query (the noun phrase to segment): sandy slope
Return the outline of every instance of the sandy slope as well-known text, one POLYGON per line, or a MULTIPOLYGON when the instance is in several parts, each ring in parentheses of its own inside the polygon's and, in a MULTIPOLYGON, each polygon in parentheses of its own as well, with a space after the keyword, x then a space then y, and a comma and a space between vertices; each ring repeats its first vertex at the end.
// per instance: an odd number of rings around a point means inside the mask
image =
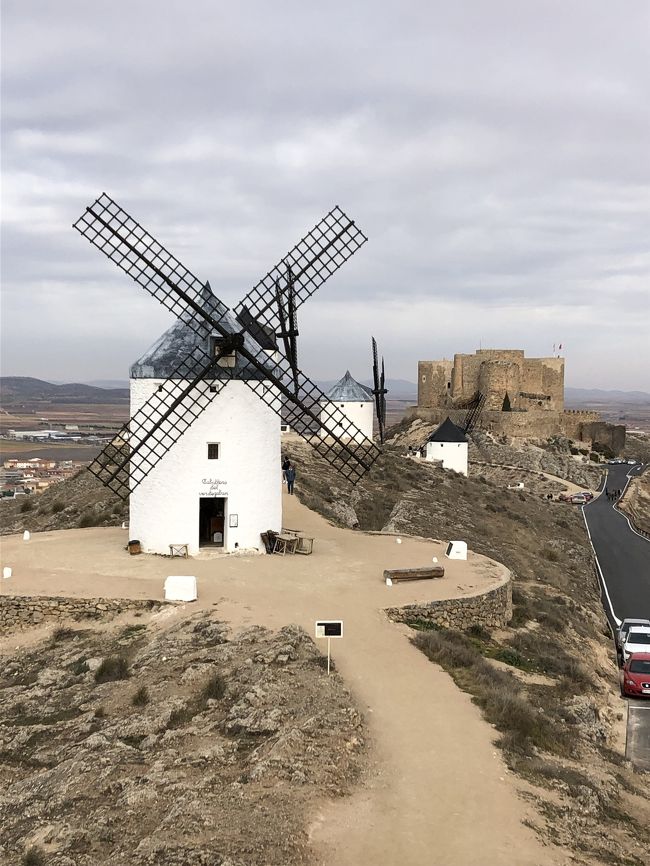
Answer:
POLYGON ((455 866, 540 866, 568 861, 562 853, 545 848, 521 821, 528 813, 493 741, 495 733, 466 695, 456 688, 450 677, 410 645, 404 628, 387 622, 382 607, 445 596, 471 594, 503 580, 503 570, 490 560, 472 554, 468 563, 445 561, 447 576, 444 580, 386 588, 380 578, 384 567, 427 564, 436 555, 443 562, 443 545, 406 538, 401 546, 390 536, 370 536, 334 527, 290 497, 285 497, 285 523, 317 538, 313 557, 201 557, 186 562, 158 557, 128 557, 123 550, 127 534, 115 529, 92 529, 36 535, 27 545, 15 537, 3 539, 3 561, 15 568, 10 588, 17 593, 160 597, 163 578, 170 573, 195 573, 199 579, 200 605, 219 604, 219 614, 236 626, 261 622, 273 628, 297 621, 312 633, 315 618, 343 618, 346 635, 334 647, 335 662, 365 714, 373 747, 368 782, 354 797, 320 806, 310 831, 316 851, 328 866, 449 864, 455 866))

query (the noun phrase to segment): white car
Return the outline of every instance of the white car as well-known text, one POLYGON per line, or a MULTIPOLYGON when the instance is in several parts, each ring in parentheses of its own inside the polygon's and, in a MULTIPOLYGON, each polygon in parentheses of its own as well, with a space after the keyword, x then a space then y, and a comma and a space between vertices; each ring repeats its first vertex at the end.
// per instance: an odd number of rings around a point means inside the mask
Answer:
POLYGON ((623 646, 623 656, 625 662, 632 653, 650 653, 650 627, 643 627, 637 626, 631 628, 628 632, 627 637, 623 646))
POLYGON ((625 618, 617 629, 616 640, 618 647, 622 649, 627 637, 628 632, 632 628, 641 628, 645 627, 650 628, 650 620, 641 618, 625 618))

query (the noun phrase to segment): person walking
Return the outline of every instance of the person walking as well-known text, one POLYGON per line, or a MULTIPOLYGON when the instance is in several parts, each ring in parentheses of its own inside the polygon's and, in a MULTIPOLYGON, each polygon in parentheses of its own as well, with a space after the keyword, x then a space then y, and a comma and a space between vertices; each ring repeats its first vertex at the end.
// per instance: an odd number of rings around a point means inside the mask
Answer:
POLYGON ((294 466, 290 462, 289 465, 285 472, 286 479, 287 483, 287 490, 289 494, 294 494, 294 484, 296 475, 296 471, 294 466))
POLYGON ((286 475, 287 470, 291 465, 288 457, 285 456, 282 461, 281 467, 282 469, 282 480, 285 484, 287 480, 286 475))

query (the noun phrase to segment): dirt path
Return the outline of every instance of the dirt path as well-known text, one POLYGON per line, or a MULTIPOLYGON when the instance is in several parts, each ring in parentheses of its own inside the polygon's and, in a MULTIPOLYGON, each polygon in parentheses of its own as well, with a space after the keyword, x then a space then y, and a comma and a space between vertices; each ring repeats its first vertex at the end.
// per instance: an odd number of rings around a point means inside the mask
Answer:
POLYGON ((389 623, 381 608, 420 600, 472 594, 502 582, 505 570, 486 558, 471 553, 468 563, 444 560, 444 546, 428 541, 363 534, 335 528, 291 497, 285 496, 285 523, 317 538, 312 557, 202 556, 188 561, 149 556, 130 557, 123 551, 127 533, 116 529, 92 529, 35 535, 28 544, 17 537, 3 538, 2 561, 14 567, 13 593, 160 597, 164 576, 170 573, 197 574, 201 607, 218 603, 219 615, 236 626, 263 623, 274 628, 296 621, 312 633, 315 618, 342 618, 346 635, 333 647, 336 664, 366 716, 372 745, 368 784, 350 798, 321 804, 310 831, 315 849, 328 866, 359 866, 362 862, 384 866, 421 866, 432 862, 456 866, 541 866, 566 862, 562 855, 545 849, 521 820, 530 815, 493 742, 495 733, 466 695, 456 688, 450 677, 411 646, 404 627, 389 623), (443 580, 386 587, 380 578, 384 567, 425 565, 435 556, 444 563, 447 574, 443 580))

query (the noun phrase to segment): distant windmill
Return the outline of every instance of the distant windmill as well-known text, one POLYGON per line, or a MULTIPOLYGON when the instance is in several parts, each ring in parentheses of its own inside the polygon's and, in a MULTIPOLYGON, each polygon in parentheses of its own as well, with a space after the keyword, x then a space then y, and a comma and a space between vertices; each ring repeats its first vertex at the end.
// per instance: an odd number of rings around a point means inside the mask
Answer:
POLYGON ((382 355, 380 370, 378 360, 378 353, 376 340, 372 336, 373 370, 373 381, 374 387, 372 392, 375 399, 375 405, 380 444, 384 444, 384 440, 386 417, 386 395, 388 392, 385 386, 385 374, 384 359, 382 355))
MULTIPOLYGON (((217 516, 231 526, 234 546, 250 546, 250 540, 280 522, 276 478, 275 453, 280 451, 280 424, 276 416, 251 401, 251 392, 309 442, 315 450, 353 484, 360 480, 376 459, 380 451, 333 403, 320 410, 326 395, 297 368, 297 309, 368 240, 340 208, 335 207, 256 285, 232 312, 214 295, 208 283, 196 277, 105 193, 101 195, 73 225, 80 233, 176 316, 178 321, 132 369, 132 414, 129 422, 91 464, 89 470, 122 499, 131 495, 131 528, 145 539, 144 548, 165 552, 162 548, 178 541, 195 534, 194 512, 201 514, 195 497, 222 499, 217 516), (162 497, 170 497, 173 516, 163 514, 162 497), (244 509, 261 512, 242 520, 244 509), (327 436, 314 435, 321 428, 325 428, 327 436), (157 541, 146 543, 146 532, 157 541), (140 497, 139 485, 147 489, 140 497)), ((211 516, 206 525, 213 527, 217 518, 211 516)))

